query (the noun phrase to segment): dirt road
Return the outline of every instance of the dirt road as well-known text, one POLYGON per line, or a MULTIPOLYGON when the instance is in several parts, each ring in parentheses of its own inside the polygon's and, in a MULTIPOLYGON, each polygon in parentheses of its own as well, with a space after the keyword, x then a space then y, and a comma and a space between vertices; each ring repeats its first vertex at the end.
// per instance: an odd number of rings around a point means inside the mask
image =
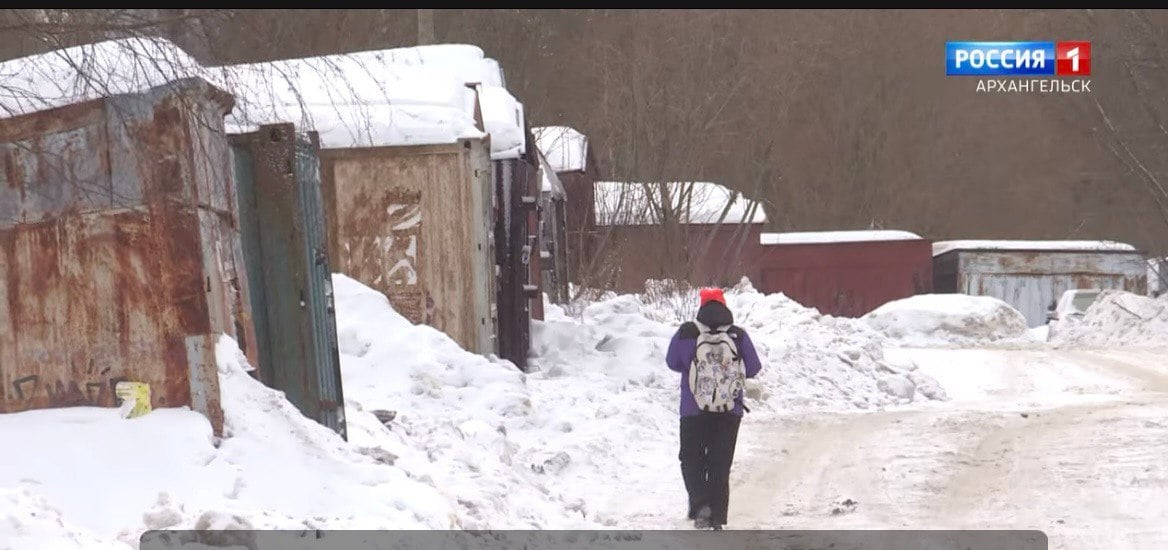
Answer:
POLYGON ((733 478, 731 521, 735 528, 800 528, 1041 529, 1049 535, 1052 549, 1168 548, 1168 358, 1164 354, 1127 352, 968 350, 893 350, 888 355, 899 362, 910 360, 940 381, 953 398, 949 401, 876 412, 798 414, 744 423, 733 478))

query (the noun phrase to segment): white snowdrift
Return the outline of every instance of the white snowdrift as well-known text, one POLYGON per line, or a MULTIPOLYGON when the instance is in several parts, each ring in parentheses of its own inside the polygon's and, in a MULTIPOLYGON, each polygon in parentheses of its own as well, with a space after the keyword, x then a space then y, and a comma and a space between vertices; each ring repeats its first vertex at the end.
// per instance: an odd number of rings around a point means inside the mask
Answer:
POLYGON ((1052 344, 1068 347, 1135 347, 1168 348, 1168 294, 1155 299, 1123 291, 1105 289, 1088 309, 1081 320, 1067 327, 1057 327, 1052 344))
POLYGON ((187 409, 159 409, 137 419, 122 419, 116 409, 86 407, 40 410, 0 416, 0 432, 6 440, 22 442, 8 447, 0 460, 0 486, 16 504, 0 509, 0 542, 15 537, 33 537, 25 548, 57 548, 37 533, 50 524, 63 524, 60 540, 134 546, 143 530, 233 525, 258 528, 334 528, 338 529, 449 528, 459 525, 450 501, 436 489, 401 468, 387 465, 374 453, 365 454, 329 430, 303 417, 281 394, 262 385, 243 369, 242 355, 232 339, 223 337, 216 352, 220 360, 220 385, 226 422, 224 438, 217 443, 204 416, 187 409))
MULTIPOLYGON (((340 274, 334 275, 338 336, 351 442, 360 447, 375 447, 397 456, 396 463, 435 486, 456 506, 461 528, 567 528, 584 525, 582 515, 566 509, 578 507, 575 496, 555 494, 542 484, 547 481, 530 467, 541 459, 544 432, 531 417, 536 414, 525 376, 508 362, 495 361, 464 351, 446 335, 428 326, 414 326, 392 309, 384 295, 340 274), (397 416, 385 426, 372 413, 376 410, 394 411, 397 416), (517 432, 536 431, 524 439, 529 445, 517 443, 517 432)), ((552 403, 557 411, 568 404, 552 403)))
MULTIPOLYGON (((19 548, 132 548, 142 531, 158 528, 260 528, 383 529, 661 527, 662 506, 682 507, 685 494, 676 469, 678 376, 663 365, 681 301, 646 300, 644 296, 608 296, 571 315, 549 305, 547 322, 535 324, 533 374, 524 376, 509 363, 470 354, 433 328, 412 325, 393 310, 383 295, 337 274, 334 283, 349 442, 302 416, 280 393, 263 386, 246 372, 242 354, 232 340, 223 336, 218 349, 226 437, 216 442, 205 417, 186 409, 160 409, 138 419, 122 419, 114 409, 73 408, 0 415, 0 438, 14 442, 0 458, 0 540, 19 548)), ((764 296, 745 286, 727 293, 730 304, 755 341, 766 367, 748 392, 754 416, 807 408, 847 409, 869 408, 945 396, 929 376, 884 361, 879 336, 859 322, 822 316, 780 295, 764 296)))
POLYGON ((862 320, 885 337, 890 344, 907 347, 976 347, 1037 342, 1036 337, 1029 332, 1025 317, 1010 305, 994 297, 957 294, 931 294, 915 296, 890 302, 865 315, 862 320))
POLYGON ((948 399, 935 380, 917 371, 915 365, 901 365, 885 360, 882 337, 859 320, 824 315, 781 294, 764 295, 748 287, 727 294, 727 298, 739 324, 749 331, 770 369, 761 379, 763 396, 772 396, 770 405, 779 409, 814 408, 818 409, 873 408, 921 400, 948 399))
MULTIPOLYGON (((680 376, 664 366, 668 342, 680 322, 690 319, 697 309, 698 293, 655 281, 643 295, 604 295, 574 302, 567 312, 553 304, 545 304, 546 321, 534 323, 532 365, 537 369, 528 379, 533 401, 531 420, 544 431, 517 431, 514 436, 526 445, 544 447, 538 467, 559 480, 551 487, 579 498, 584 513, 606 526, 660 528, 661 506, 681 506, 686 497, 677 476, 676 457, 680 376)), ((904 368, 883 359, 879 335, 858 321, 825 317, 781 295, 764 296, 745 283, 727 293, 727 299, 740 324, 749 331, 765 367, 757 381, 748 384, 747 406, 753 410, 748 417, 809 409, 852 410, 947 397, 936 381, 910 366, 904 368)))
MULTIPOLYGON (((821 315, 817 310, 805 307, 782 294, 765 295, 758 292, 745 280, 725 295, 737 323, 748 331, 764 363, 764 372, 754 393, 762 397, 761 408, 770 410, 870 408, 929 398, 928 394, 943 398, 943 392, 934 392, 935 382, 883 360, 882 336, 858 320, 821 315)), ((601 347, 635 350, 647 355, 651 347, 627 343, 634 336, 672 335, 678 324, 690 319, 696 313, 698 298, 696 291, 670 293, 654 289, 648 295, 608 297, 584 308, 574 323, 602 331, 608 338, 601 347)), ((660 342, 660 356, 653 355, 649 369, 663 369, 666 342, 660 342)), ((633 359, 624 359, 619 364, 632 365, 633 359)), ((671 375, 670 386, 680 383, 671 375)), ((581 330, 573 325, 569 330, 581 330)))

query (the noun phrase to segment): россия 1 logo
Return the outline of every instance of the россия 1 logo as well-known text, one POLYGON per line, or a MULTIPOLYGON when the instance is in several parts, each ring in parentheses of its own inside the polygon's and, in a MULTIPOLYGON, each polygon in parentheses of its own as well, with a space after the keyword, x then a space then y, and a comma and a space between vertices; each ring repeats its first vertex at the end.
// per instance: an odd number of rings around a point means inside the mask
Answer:
POLYGON ((1091 75, 1091 43, 1087 41, 1039 42, 985 42, 951 41, 946 43, 946 75, 951 76, 1068 76, 1072 77, 1087 76, 1091 75))
POLYGON ((1004 92, 1077 93, 1090 92, 1091 81, 1087 78, 1091 73, 1091 43, 1087 41, 1026 41, 1003 42, 951 41, 946 43, 946 76, 1006 77, 1004 78, 978 78, 976 92, 1004 92))

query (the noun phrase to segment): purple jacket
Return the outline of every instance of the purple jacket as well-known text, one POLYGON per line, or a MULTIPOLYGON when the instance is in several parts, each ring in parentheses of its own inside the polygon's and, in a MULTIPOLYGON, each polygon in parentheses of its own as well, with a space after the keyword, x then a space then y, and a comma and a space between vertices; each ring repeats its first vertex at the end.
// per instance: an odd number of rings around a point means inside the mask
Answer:
MULTIPOLYGON (((680 381, 680 416, 697 416, 701 412, 688 385, 689 370, 696 353, 696 347, 699 330, 693 322, 682 325, 672 338, 666 357, 667 364, 670 369, 681 374, 680 381)), ((747 378, 753 378, 761 371, 761 364, 756 351, 747 333, 737 326, 731 326, 728 332, 736 342, 739 353, 744 363, 747 378)), ((733 318, 729 310, 719 302, 710 302, 701 308, 697 316, 697 320, 708 326, 715 327, 733 325, 733 318)), ((743 412, 743 405, 740 399, 735 405, 733 413, 741 416, 743 412)))

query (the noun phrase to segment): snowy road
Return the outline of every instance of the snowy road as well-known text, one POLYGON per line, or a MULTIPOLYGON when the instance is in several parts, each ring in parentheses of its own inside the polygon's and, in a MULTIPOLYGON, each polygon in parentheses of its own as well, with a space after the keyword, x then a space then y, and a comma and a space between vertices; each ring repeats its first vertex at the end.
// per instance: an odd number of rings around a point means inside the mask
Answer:
POLYGON ((889 411, 839 414, 812 413, 748 419, 743 428, 733 478, 731 521, 737 528, 1026 528, 1046 531, 1053 549, 1162 548, 1168 546, 1168 377, 1168 363, 1161 354, 1129 352, 961 350, 889 350, 890 359, 914 361, 947 388, 954 400, 889 411), (850 498, 856 505, 840 504, 850 498))

